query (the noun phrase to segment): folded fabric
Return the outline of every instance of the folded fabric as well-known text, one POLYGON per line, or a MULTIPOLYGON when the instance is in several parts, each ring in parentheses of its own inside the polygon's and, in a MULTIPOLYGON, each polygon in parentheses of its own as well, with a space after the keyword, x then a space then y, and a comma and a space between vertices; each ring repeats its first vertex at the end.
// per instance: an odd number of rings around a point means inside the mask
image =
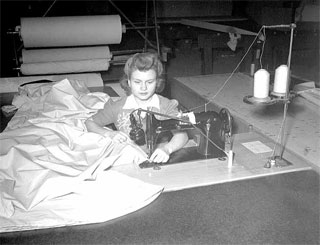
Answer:
POLYGON ((111 138, 88 132, 83 121, 102 107, 109 98, 105 93, 90 93, 77 81, 70 81, 66 79, 59 82, 39 85, 34 84, 25 86, 15 98, 13 102, 18 110, 3 133, 0 134, 0 204, 0 232, 34 229, 100 222, 106 221, 134 211, 146 205, 155 199, 161 192, 163 187, 148 184, 111 170, 113 165, 126 164, 131 167, 146 159, 146 154, 136 146, 130 143, 126 144, 114 143, 111 138))

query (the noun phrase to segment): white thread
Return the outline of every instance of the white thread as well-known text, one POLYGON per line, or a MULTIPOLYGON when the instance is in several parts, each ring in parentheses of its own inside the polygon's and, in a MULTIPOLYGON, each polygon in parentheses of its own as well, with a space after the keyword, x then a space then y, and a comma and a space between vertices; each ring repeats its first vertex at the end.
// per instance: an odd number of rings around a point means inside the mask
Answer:
POLYGON ((289 71, 287 65, 281 65, 276 69, 275 74, 274 84, 273 91, 274 93, 285 94, 287 90, 288 82, 289 71))
POLYGON ((267 98, 269 94, 269 88, 270 76, 269 72, 264 69, 259 69, 254 75, 254 89, 253 96, 256 98, 267 98))
POLYGON ((264 39, 263 42, 262 49, 259 61, 260 63, 260 68, 264 68, 262 66, 262 59, 264 51, 265 45, 266 41, 265 43, 266 38, 266 34, 265 29, 264 27, 263 32, 264 39))

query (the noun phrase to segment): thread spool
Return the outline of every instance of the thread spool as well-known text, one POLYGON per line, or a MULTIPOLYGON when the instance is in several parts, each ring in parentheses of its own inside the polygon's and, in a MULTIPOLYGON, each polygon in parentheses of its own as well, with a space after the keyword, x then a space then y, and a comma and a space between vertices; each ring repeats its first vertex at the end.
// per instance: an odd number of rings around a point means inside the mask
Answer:
POLYGON ((287 65, 281 65, 276 69, 275 74, 274 85, 272 94, 278 96, 285 96, 285 94, 286 94, 289 82, 289 70, 287 65))
POLYGON ((269 72, 264 69, 259 69, 254 75, 254 90, 253 94, 254 98, 259 99, 265 99, 269 98, 269 88, 270 76, 269 72))

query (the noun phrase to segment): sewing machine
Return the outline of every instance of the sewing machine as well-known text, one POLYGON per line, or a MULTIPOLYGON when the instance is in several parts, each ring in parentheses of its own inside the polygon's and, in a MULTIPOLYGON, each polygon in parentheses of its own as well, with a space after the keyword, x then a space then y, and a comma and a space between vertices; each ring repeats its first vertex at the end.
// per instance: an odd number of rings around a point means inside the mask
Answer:
MULTIPOLYGON (((200 159, 217 158, 226 158, 225 147, 225 143, 231 144, 232 122, 232 117, 227 109, 223 108, 219 113, 211 111, 196 113, 182 113, 181 117, 174 117, 155 112, 149 110, 139 109, 137 111, 137 119, 135 115, 135 111, 131 113, 130 118, 131 126, 130 137, 138 146, 146 145, 148 157, 150 157, 154 151, 158 142, 158 136, 162 133, 174 130, 193 131, 193 135, 197 138, 197 146, 195 147, 184 148, 172 154, 169 161, 166 164, 178 163, 184 161, 200 159), (141 112, 146 113, 146 122, 145 131, 142 127, 141 120, 141 112), (160 120, 155 117, 155 115, 170 119, 160 120)), ((156 164, 149 161, 146 161, 138 165, 142 168, 154 167, 156 164)))

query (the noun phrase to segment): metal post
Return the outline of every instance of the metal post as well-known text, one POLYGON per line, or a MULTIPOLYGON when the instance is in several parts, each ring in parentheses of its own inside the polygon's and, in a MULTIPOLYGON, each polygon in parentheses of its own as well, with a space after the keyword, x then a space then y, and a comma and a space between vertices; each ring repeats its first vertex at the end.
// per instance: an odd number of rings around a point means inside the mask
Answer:
MULTIPOLYGON (((145 6, 146 10, 145 8, 145 26, 147 29, 148 23, 148 0, 146 0, 145 3, 146 3, 145 6)), ((149 30, 145 29, 145 36, 147 40, 148 38, 148 31, 149 30)), ((144 48, 145 53, 147 50, 147 42, 145 41, 144 48)))
POLYGON ((290 39, 289 51, 287 63, 288 70, 287 79, 287 84, 285 96, 284 113, 283 125, 281 131, 281 145, 280 158, 281 160, 283 155, 284 149, 284 140, 285 126, 285 122, 287 114, 289 100, 288 102, 289 95, 290 77, 290 69, 292 52, 293 38, 293 31, 296 26, 295 24, 291 24, 290 27, 291 28, 290 39))
POLYGON ((135 25, 121 10, 114 4, 112 0, 109 0, 109 1, 114 8, 116 8, 116 9, 126 20, 127 21, 128 21, 131 26, 135 28, 137 32, 151 47, 155 48, 155 47, 144 35, 135 25))
POLYGON ((157 0, 153 0, 154 16, 155 33, 156 34, 157 50, 159 57, 160 55, 160 49, 159 40, 158 31, 157 16, 156 1, 157 0))

